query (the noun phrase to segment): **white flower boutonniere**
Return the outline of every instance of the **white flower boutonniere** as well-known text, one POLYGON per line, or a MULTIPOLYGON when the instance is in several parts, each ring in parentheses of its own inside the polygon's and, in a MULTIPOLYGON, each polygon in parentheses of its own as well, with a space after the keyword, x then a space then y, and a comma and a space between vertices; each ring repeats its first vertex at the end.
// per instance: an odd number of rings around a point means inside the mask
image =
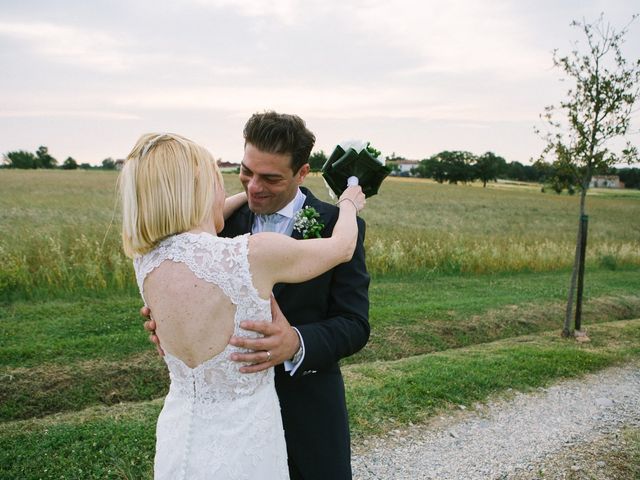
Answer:
POLYGON ((321 222, 319 213, 313 207, 307 206, 298 211, 295 216, 294 229, 302 235, 303 239, 316 238, 321 238, 320 232, 321 232, 325 225, 321 222))

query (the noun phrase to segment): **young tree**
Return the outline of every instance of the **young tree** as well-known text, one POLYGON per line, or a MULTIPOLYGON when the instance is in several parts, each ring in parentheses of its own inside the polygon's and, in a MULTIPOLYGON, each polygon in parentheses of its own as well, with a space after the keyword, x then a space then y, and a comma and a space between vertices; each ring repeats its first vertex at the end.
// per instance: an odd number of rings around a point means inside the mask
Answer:
POLYGON ((575 175, 575 168, 573 164, 565 158, 559 158, 552 163, 553 174, 550 179, 550 185, 557 194, 561 194, 564 189, 571 195, 575 194, 576 188, 582 191, 581 179, 575 175))
MULTIPOLYGON (((572 84, 566 95, 566 99, 560 102, 559 106, 547 106, 542 117, 548 125, 547 133, 539 132, 547 144, 540 159, 551 156, 565 168, 570 170, 580 190, 580 220, 585 213, 585 197, 593 174, 603 172, 615 163, 632 162, 637 158, 637 149, 628 142, 619 154, 613 151, 612 140, 625 136, 629 130, 633 106, 638 97, 640 78, 640 59, 628 63, 621 51, 628 25, 618 32, 601 16, 593 23, 573 21, 571 25, 580 29, 586 38, 586 44, 582 50, 578 44, 570 54, 561 56, 554 50, 554 64, 572 84)), ((581 250, 582 226, 584 222, 580 221, 578 231, 574 264, 566 308, 563 335, 570 336, 570 325, 581 250)))

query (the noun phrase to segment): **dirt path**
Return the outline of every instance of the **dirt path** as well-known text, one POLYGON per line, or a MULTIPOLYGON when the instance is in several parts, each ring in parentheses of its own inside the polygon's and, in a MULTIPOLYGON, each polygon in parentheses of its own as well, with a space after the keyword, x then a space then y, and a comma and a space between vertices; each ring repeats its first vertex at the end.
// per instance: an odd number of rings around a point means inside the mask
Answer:
POLYGON ((394 431, 383 437, 364 440, 353 447, 354 480, 388 479, 519 479, 605 479, 628 478, 617 474, 616 461, 623 461, 615 453, 625 446, 624 429, 640 430, 640 364, 608 369, 576 380, 565 381, 529 394, 516 394, 510 399, 491 402, 474 410, 437 418, 430 425, 412 426, 407 429, 394 431))

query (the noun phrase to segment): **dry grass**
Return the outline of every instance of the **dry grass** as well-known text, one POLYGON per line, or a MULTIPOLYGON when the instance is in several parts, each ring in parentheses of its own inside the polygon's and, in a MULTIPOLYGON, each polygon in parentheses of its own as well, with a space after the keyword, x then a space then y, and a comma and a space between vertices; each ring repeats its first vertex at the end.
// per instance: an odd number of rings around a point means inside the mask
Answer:
MULTIPOLYGON (((406 273, 419 271, 484 273, 488 272, 545 271, 567 268, 572 263, 577 221, 577 197, 543 194, 531 186, 496 184, 489 187, 440 185, 429 181, 390 178, 383 185, 379 195, 371 198, 363 215, 368 224, 366 245, 368 267, 373 274, 406 273)), ((81 291, 125 290, 134 288, 132 269, 121 251, 115 189, 116 174, 112 172, 64 171, 20 171, 2 170, 0 174, 0 227, 5 234, 0 240, 0 298, 20 298, 42 293, 47 295, 73 293, 81 291)), ((640 196, 631 191, 616 195, 597 192, 588 201, 590 220, 589 242, 587 262, 591 265, 604 265, 611 269, 640 264, 640 225, 630 219, 640 218, 640 196)), ((320 176, 312 175, 306 182, 319 197, 330 200, 320 176)), ((227 190, 232 193, 240 189, 235 175, 226 175, 227 190)))

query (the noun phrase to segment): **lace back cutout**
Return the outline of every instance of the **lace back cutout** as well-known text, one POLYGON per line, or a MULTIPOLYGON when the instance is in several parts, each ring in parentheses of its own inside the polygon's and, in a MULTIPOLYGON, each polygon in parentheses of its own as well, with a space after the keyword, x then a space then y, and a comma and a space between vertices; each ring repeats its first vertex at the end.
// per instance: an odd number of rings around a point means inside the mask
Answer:
MULTIPOLYGON (((243 320, 271 320, 270 301, 260 298, 252 282, 248 259, 248 234, 231 239, 221 238, 205 233, 198 234, 184 233, 164 239, 153 251, 135 259, 134 264, 138 285, 143 299, 145 299, 144 282, 149 274, 167 260, 183 264, 198 278, 216 286, 224 293, 235 307, 233 335, 256 338, 259 334, 239 328, 239 323, 243 320)), ((239 374, 238 370, 241 365, 228 359, 233 351, 245 351, 227 344, 222 351, 193 368, 174 355, 166 354, 164 358, 169 368, 171 379, 171 388, 190 398, 203 407, 201 413, 207 415, 206 406, 225 400, 232 400, 252 393, 264 383, 269 371, 248 375, 239 374)))

